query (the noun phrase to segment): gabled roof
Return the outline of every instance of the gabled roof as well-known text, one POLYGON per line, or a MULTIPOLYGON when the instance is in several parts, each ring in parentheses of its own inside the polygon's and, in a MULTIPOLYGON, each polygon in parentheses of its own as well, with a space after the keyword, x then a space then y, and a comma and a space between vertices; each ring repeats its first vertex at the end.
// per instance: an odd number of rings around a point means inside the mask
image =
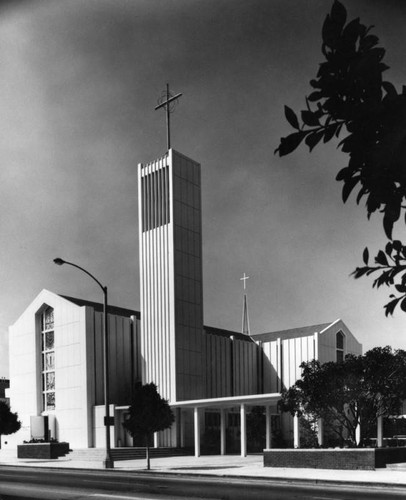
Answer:
POLYGON ((324 330, 336 321, 332 322, 308 326, 266 333, 252 335, 252 338, 256 341, 268 341, 275 340, 278 338, 286 339, 293 338, 309 336, 316 332, 320 332, 324 330))
MULTIPOLYGON (((63 295, 58 295, 61 297, 79 306, 88 306, 94 308, 96 311, 101 312, 103 311, 103 304, 86 300, 81 299, 67 296, 63 295)), ((108 305, 108 313, 110 314, 127 317, 135 316, 140 319, 140 313, 137 311, 115 306, 108 305)))

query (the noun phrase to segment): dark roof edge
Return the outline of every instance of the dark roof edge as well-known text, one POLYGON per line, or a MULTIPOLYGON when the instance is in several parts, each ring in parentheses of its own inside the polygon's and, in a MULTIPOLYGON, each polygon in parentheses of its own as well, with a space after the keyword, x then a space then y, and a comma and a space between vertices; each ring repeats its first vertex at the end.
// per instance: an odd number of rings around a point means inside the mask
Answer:
POLYGON ((252 335, 255 340, 262 340, 281 337, 287 338, 295 336, 299 337, 303 336, 307 336, 312 334, 316 332, 320 332, 332 325, 335 321, 331 322, 300 327, 290 329, 282 330, 272 332, 268 332, 252 335))
POLYGON ((205 333, 217 335, 219 336, 230 337, 232 336, 239 340, 248 341, 254 341, 252 337, 241 333, 239 332, 232 331, 219 328, 207 326, 202 327, 204 328, 205 333))
MULTIPOLYGON (((140 312, 130 309, 120 307, 111 305, 108 305, 107 309, 109 314, 127 317, 136 316, 139 320, 140 316, 140 312)), ((63 295, 59 296, 79 306, 86 306, 94 308, 96 311, 101 312, 103 311, 103 304, 87 300, 81 299, 76 298, 63 295)))

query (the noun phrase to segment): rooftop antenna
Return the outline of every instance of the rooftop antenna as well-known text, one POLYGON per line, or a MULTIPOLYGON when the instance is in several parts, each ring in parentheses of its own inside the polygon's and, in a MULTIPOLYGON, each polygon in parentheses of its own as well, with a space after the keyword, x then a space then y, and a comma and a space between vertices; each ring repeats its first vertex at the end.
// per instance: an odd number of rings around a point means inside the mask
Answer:
POLYGON ((170 138, 170 115, 173 111, 175 106, 175 102, 183 93, 179 93, 175 95, 171 94, 169 87, 169 82, 166 85, 166 91, 162 92, 160 97, 158 100, 158 104, 155 108, 155 110, 162 109, 160 108, 165 108, 166 112, 167 137, 167 146, 168 152, 171 147, 170 138))

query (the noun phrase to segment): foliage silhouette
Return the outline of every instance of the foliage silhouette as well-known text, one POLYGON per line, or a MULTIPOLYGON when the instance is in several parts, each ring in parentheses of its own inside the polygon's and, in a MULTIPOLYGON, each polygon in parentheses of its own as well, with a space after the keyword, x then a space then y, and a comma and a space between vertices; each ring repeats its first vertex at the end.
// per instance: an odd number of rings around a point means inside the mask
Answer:
POLYGON ((14 433, 18 431, 21 427, 21 423, 18 419, 18 414, 11 411, 9 406, 5 401, 0 401, 0 447, 1 445, 1 435, 9 435, 14 433))
POLYGON ((406 351, 401 350, 393 351, 389 346, 375 348, 360 356, 347 355, 343 362, 330 362, 322 364, 317 360, 301 363, 302 377, 292 386, 288 389, 283 391, 280 406, 281 410, 293 414, 297 413, 300 417, 303 413, 311 419, 323 418, 326 427, 340 438, 342 445, 346 439, 354 446, 356 445, 356 428, 360 423, 364 437, 368 437, 369 430, 375 427, 377 417, 381 416, 398 415, 402 408, 402 403, 406 396, 406 387, 404 383, 406 375, 406 351))
POLYGON ((147 469, 150 470, 150 463, 149 444, 153 433, 164 430, 170 427, 175 420, 174 415, 167 401, 161 397, 157 390, 157 386, 153 383, 142 385, 139 381, 135 385, 128 417, 123 424, 124 428, 134 437, 141 435, 145 438, 146 449, 147 469))
MULTIPOLYGON (((320 143, 343 137, 337 146, 350 157, 348 165, 337 173, 336 180, 343 182, 342 196, 344 204, 354 189, 358 189, 356 201, 365 200, 368 218, 375 212, 383 213, 383 227, 386 237, 391 241, 394 224, 405 214, 406 184, 406 86, 399 94, 392 83, 383 80, 383 73, 389 68, 383 61, 385 50, 378 46, 379 38, 371 33, 371 28, 361 24, 358 18, 347 23, 347 11, 339 1, 335 0, 322 28, 322 52, 326 60, 320 64, 316 78, 310 81, 313 91, 306 98, 306 109, 300 112, 300 120, 293 110, 285 105, 285 117, 296 132, 282 138, 275 152, 282 156, 290 154, 304 141, 311 151, 320 143)), ((402 295, 397 297, 391 296, 391 300, 385 307, 385 315, 392 314, 398 302, 406 312, 406 256, 403 251, 404 247, 399 241, 388 244, 402 247, 401 251, 395 250, 395 258, 382 265, 384 252, 380 250, 375 259, 375 266, 369 266, 364 258, 365 267, 357 268, 352 274, 356 278, 376 272, 384 271, 373 286, 400 284, 396 288, 402 295)), ((386 254, 390 256, 394 249, 387 248, 386 254)))

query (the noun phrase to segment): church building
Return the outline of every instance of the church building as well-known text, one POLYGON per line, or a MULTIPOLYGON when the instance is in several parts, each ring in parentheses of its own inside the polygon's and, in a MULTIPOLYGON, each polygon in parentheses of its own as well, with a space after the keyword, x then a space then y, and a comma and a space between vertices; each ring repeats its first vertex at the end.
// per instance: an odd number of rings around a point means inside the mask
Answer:
MULTIPOLYGON (((341 360, 347 354, 361 354, 362 346, 341 320, 283 331, 251 334, 245 296, 243 325, 241 333, 205 326, 203 316, 201 177, 199 163, 170 148, 166 154, 157 160, 138 166, 138 179, 140 270, 140 312, 113 306, 108 307, 109 394, 110 414, 114 416, 110 431, 112 447, 132 446, 133 442, 122 426, 131 401, 131 391, 135 381, 154 382, 162 396, 168 400, 177 417, 171 429, 156 434, 154 446, 189 447, 198 455, 208 445, 209 437, 218 436, 218 450, 225 454, 237 442, 239 452, 245 456, 248 450, 246 418, 253 407, 263 407, 266 416, 265 447, 272 448, 272 440, 277 430, 287 444, 298 446, 298 424, 288 415, 280 415, 277 405, 282 389, 290 387, 300 376, 300 362, 317 359, 323 362, 341 360)), ((103 305, 42 290, 10 329, 10 404, 22 422, 22 430, 7 439, 9 447, 31 439, 33 418, 47 416, 49 435, 57 440, 69 442, 71 448, 103 447, 105 443, 102 340, 103 326, 103 305)))

